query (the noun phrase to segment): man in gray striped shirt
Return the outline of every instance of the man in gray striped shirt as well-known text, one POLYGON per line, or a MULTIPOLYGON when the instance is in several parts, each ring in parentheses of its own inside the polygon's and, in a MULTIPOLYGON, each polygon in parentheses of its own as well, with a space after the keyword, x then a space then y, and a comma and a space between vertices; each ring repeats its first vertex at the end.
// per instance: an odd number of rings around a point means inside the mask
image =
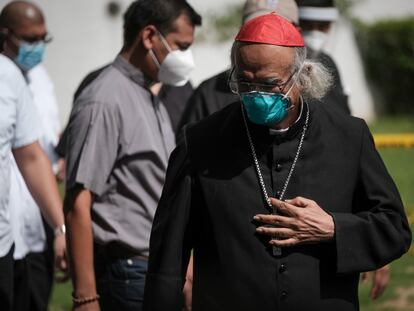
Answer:
POLYGON ((67 186, 65 204, 74 292, 73 301, 76 310, 132 310, 141 310, 152 222, 164 182, 170 152, 175 146, 175 139, 168 114, 162 103, 150 92, 150 86, 155 82, 178 86, 187 82, 194 64, 189 48, 193 41, 195 25, 201 25, 201 18, 186 1, 138 0, 131 4, 124 16, 124 47, 111 65, 103 71, 95 81, 85 88, 75 103, 68 126, 67 163, 67 186))

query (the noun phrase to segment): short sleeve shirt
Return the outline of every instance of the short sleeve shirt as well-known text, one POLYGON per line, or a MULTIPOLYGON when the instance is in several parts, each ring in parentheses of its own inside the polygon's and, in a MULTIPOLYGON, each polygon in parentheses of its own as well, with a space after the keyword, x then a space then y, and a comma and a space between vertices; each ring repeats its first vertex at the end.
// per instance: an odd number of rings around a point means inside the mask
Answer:
POLYGON ((39 142, 52 164, 55 173, 57 170, 57 162, 59 158, 55 150, 56 145, 57 145, 61 128, 59 118, 59 114, 57 102, 55 95, 54 85, 46 69, 43 64, 39 64, 32 69, 27 73, 28 83, 33 98, 33 102, 38 112, 41 123, 41 135, 39 142))
POLYGON ((168 114, 162 103, 150 93, 148 88, 151 82, 144 77, 143 73, 119 56, 115 61, 100 74, 81 94, 75 102, 68 126, 67 161, 67 189, 79 184, 94 193, 94 199, 92 207, 92 216, 94 239, 97 244, 115 244, 137 254, 148 255, 150 233, 153 219, 163 186, 165 177, 169 154, 175 146, 175 139, 168 114))
POLYGON ((29 145, 37 140, 39 136, 39 125, 37 112, 33 104, 29 88, 21 72, 18 68, 10 59, 5 56, 0 54, 0 146, 0 257, 5 256, 9 250, 13 242, 10 220, 9 191, 10 185, 10 170, 11 166, 10 159, 10 151, 14 149, 29 145))
MULTIPOLYGON (((31 195, 12 155, 10 155, 12 162, 11 171, 11 176, 9 202, 11 211, 14 242, 14 259, 16 260, 24 258, 28 252, 43 252, 46 246, 46 236, 40 210, 31 195)), ((40 120, 40 128, 41 135, 39 138, 40 145, 48 157, 55 171, 56 171, 58 158, 54 150, 57 143, 60 128, 57 104, 54 92, 54 86, 44 66, 40 64, 28 71, 26 76, 33 100, 33 104, 38 112, 40 120)))

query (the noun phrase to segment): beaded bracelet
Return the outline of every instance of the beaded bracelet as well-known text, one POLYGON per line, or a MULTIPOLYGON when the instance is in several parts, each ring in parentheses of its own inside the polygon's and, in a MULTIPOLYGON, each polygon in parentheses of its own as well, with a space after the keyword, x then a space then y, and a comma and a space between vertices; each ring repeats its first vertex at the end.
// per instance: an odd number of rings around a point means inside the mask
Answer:
POLYGON ((78 306, 94 302, 98 300, 99 300, 100 296, 98 294, 94 296, 90 297, 78 298, 72 293, 72 300, 75 306, 78 306))

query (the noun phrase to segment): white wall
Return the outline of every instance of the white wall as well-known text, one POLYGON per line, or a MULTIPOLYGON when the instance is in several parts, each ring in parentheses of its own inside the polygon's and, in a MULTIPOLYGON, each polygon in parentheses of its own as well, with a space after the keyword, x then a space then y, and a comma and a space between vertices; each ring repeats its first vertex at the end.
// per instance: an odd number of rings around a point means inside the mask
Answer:
POLYGON ((362 61, 359 52, 353 33, 351 26, 348 21, 341 18, 336 23, 332 30, 329 41, 325 49, 330 56, 331 54, 338 67, 344 89, 348 96, 348 100, 352 115, 365 119, 367 121, 372 121, 375 117, 375 107, 364 73, 362 61))
MULTIPOLYGON (((66 121, 70 110, 74 92, 82 78, 89 72, 112 60, 120 49, 122 42, 122 25, 121 16, 112 19, 106 12, 106 6, 109 1, 101 0, 35 0, 44 11, 48 28, 55 40, 47 47, 47 53, 45 59, 45 65, 54 81, 60 110, 60 118, 64 125, 66 121)), ((119 0, 125 10, 130 0, 119 0)))

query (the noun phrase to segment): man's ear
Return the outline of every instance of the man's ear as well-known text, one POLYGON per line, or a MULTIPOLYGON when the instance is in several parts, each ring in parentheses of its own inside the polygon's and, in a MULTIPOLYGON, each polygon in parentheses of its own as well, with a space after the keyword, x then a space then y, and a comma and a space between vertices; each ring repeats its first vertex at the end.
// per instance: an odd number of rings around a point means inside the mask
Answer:
POLYGON ((139 35, 143 46, 144 46, 145 49, 150 50, 153 48, 154 39, 155 39, 157 35, 157 31, 156 27, 152 25, 147 25, 149 26, 144 27, 140 33, 139 35))

